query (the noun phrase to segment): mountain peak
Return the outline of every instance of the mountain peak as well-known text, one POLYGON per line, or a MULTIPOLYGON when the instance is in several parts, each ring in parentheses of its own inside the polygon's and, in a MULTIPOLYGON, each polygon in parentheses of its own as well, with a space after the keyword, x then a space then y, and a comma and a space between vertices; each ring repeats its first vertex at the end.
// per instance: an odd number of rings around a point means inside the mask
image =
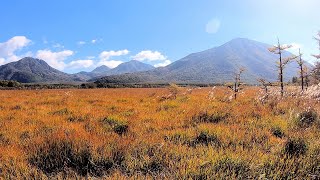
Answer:
POLYGON ((127 62, 137 62, 141 63, 141 61, 135 60, 133 59, 127 62))
POLYGON ((125 62, 119 65, 115 68, 114 68, 109 71, 108 71, 106 75, 115 75, 129 73, 145 71, 148 71, 154 69, 154 66, 153 66, 149 64, 144 63, 140 61, 134 60, 130 60, 132 61, 125 62))
POLYGON ((36 58, 30 57, 25 57, 16 62, 39 62, 44 61, 36 58))
POLYGON ((123 65, 136 65, 149 66, 150 68, 150 66, 154 67, 152 65, 144 63, 140 61, 136 60, 131 60, 127 62, 125 62, 123 63, 118 66, 123 65))
POLYGON ((112 71, 116 72, 115 74, 127 73, 132 72, 147 71, 155 68, 153 66, 149 64, 144 63, 140 61, 134 60, 130 60, 132 61, 125 62, 117 66, 116 68, 112 69, 112 71))
POLYGON ((71 76, 56 69, 55 69, 50 66, 43 60, 30 57, 25 57, 18 61, 9 63, 4 65, 0 66, 0 79, 9 80, 15 80, 23 83, 42 82, 66 82, 71 81, 73 80, 71 76))
MULTIPOLYGON (((269 52, 268 49, 271 45, 245 38, 236 38, 220 46, 214 48, 191 54, 177 61, 176 61, 162 69, 157 68, 146 72, 135 73, 109 77, 105 77, 100 80, 103 82, 118 82, 126 83, 134 81, 139 83, 144 82, 165 82, 188 83, 220 83, 222 84, 228 82, 233 81, 234 74, 238 69, 240 67, 244 67, 247 69, 243 74, 242 80, 247 83, 256 83, 256 78, 263 78, 270 81, 277 81, 277 71, 276 66, 277 56, 269 52)), ((293 76, 297 76, 296 62, 288 64, 288 65, 284 72, 286 81, 290 80, 293 76)))
POLYGON ((101 65, 103 66, 100 66, 91 71, 91 73, 102 74, 107 72, 111 69, 105 65, 101 65))
POLYGON ((253 41, 253 40, 246 38, 240 37, 238 37, 231 40, 232 41, 253 41))
POLYGON ((258 41, 246 38, 235 38, 231 40, 224 44, 225 45, 230 44, 228 45, 232 44, 230 45, 249 44, 264 44, 260 42, 258 42, 258 41))

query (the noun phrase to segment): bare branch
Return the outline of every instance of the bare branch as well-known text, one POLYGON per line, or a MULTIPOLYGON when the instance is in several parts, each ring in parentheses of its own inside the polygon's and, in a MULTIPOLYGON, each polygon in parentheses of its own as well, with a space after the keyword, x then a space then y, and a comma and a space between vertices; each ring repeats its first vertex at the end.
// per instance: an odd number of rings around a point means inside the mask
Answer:
POLYGON ((242 66, 239 70, 239 74, 243 73, 245 70, 244 66, 243 68, 242 66))
POLYGON ((257 79, 258 83, 259 82, 264 86, 272 86, 272 83, 262 78, 257 79))
POLYGON ((314 37, 315 40, 320 41, 320 38, 316 37, 314 37))
POLYGON ((267 49, 271 52, 274 52, 278 50, 280 48, 276 46, 274 46, 270 48, 267 49))
POLYGON ((294 46, 286 44, 281 46, 280 47, 281 50, 285 50, 290 48, 294 46))
POLYGON ((311 55, 317 59, 320 59, 320 55, 311 55))
POLYGON ((291 61, 297 58, 299 56, 293 56, 289 57, 283 58, 283 65, 285 65, 289 63, 291 61))

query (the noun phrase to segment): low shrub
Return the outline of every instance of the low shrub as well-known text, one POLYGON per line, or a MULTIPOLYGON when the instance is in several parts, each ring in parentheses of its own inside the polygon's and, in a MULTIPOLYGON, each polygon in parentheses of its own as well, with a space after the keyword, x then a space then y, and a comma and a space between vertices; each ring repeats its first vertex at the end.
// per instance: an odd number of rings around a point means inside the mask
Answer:
POLYGON ((273 136, 280 138, 283 138, 285 135, 283 131, 280 127, 273 127, 272 129, 271 127, 271 132, 273 136))
POLYGON ((10 141, 4 134, 0 133, 0 145, 5 146, 9 145, 10 143, 10 141))
POLYGON ((161 145, 157 144, 153 145, 149 145, 142 143, 138 146, 132 147, 132 151, 130 149, 127 155, 127 159, 125 161, 126 174, 130 176, 132 176, 136 174, 151 175, 153 178, 158 179, 161 174, 165 174, 167 171, 169 167, 169 163, 168 154, 166 148, 161 145))
POLYGON ((240 160, 235 160, 227 157, 219 160, 214 164, 212 169, 215 174, 220 174, 222 178, 223 177, 227 179, 231 178, 242 179, 250 179, 251 175, 251 172, 249 164, 245 162, 240 160))
POLYGON ((217 113, 210 114, 207 112, 203 112, 197 115, 192 117, 192 121, 193 121, 197 123, 217 123, 221 121, 226 119, 229 115, 228 113, 221 113, 215 112, 217 113))
POLYGON ((303 166, 304 162, 298 159, 297 160, 285 158, 277 157, 273 158, 275 159, 269 159, 264 162, 260 165, 258 165, 255 177, 261 179, 301 179, 302 177, 306 177, 306 176, 305 172, 301 171, 301 170, 303 166))
POLYGON ((15 106, 10 109, 13 110, 21 110, 22 108, 22 106, 18 105, 15 106))
POLYGON ((177 145, 181 144, 182 145, 187 143, 188 141, 189 139, 190 141, 190 137, 187 136, 186 133, 176 133, 172 135, 168 135, 164 137, 164 140, 172 142, 173 144, 177 144, 177 145))
POLYGON ((113 128, 114 132, 118 134, 118 135, 122 135, 128 132, 129 126, 126 124, 116 124, 113 128))
POLYGON ((107 117, 102 120, 102 123, 112 128, 113 131, 119 135, 123 135, 127 133, 129 129, 129 127, 127 123, 128 122, 121 121, 114 118, 107 117))
POLYGON ((104 173, 112 168, 114 163, 111 158, 103 158, 96 160, 93 157, 91 150, 88 146, 84 145, 80 146, 76 146, 72 141, 66 140, 48 140, 44 143, 39 145, 35 145, 36 149, 34 153, 31 154, 28 160, 30 164, 38 168, 48 175, 66 171, 67 169, 71 169, 77 173, 82 176, 90 175, 97 176, 102 176, 104 173))
POLYGON ((141 172, 145 175, 148 174, 155 175, 161 173, 166 168, 166 164, 162 161, 164 160, 154 158, 152 159, 148 162, 144 164, 143 165, 139 170, 141 172))
POLYGON ((67 109, 67 108, 63 108, 65 109, 58 110, 51 113, 49 114, 56 115, 66 115, 71 114, 70 110, 67 109))
POLYGON ((306 154, 307 150, 308 150, 307 143, 302 139, 290 139, 285 143, 284 152, 285 154, 289 156, 298 156, 306 154))
POLYGON ((188 142, 186 143, 190 146, 194 146, 201 145, 209 146, 210 145, 220 147, 221 145, 221 143, 217 136, 218 135, 213 134, 209 134, 208 132, 201 131, 196 137, 188 142))
POLYGON ((300 127, 305 128, 309 127, 315 123, 317 120, 318 122, 318 115, 316 111, 312 109, 308 109, 298 114, 298 116, 296 120, 296 124, 300 127))
POLYGON ((254 179, 254 175, 250 167, 249 163, 246 162, 241 160, 235 160, 228 157, 225 157, 213 163, 211 162, 205 164, 207 165, 200 166, 197 172, 193 172, 188 174, 188 178, 195 179, 254 179))
POLYGON ((89 119, 89 116, 85 115, 87 116, 72 115, 70 116, 69 116, 67 120, 71 122, 82 122, 89 119))

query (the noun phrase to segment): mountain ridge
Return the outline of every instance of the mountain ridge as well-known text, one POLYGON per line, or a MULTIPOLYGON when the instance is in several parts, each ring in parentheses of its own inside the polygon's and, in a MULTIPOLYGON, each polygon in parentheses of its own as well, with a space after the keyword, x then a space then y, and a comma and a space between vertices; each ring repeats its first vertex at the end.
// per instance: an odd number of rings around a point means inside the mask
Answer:
MULTIPOLYGON (((153 66, 134 60, 123 63, 112 70, 106 66, 100 66, 90 72, 81 72, 74 74, 68 74, 60 71, 49 66, 45 61, 29 57, 22 58, 21 60, 0 66, 0 79, 7 80, 14 80, 25 83, 52 82, 75 82, 96 81, 100 83, 166 83, 170 82, 179 83, 218 83, 220 84, 233 81, 234 74, 241 66, 247 70, 243 73, 242 80, 247 83, 256 83, 256 79, 263 78, 269 81, 276 81, 278 76, 276 66, 278 56, 268 51, 268 49, 271 45, 244 38, 237 38, 219 46, 202 51, 190 54, 164 67, 154 68, 153 66)), ((289 63, 285 69, 284 73, 285 81, 289 81, 292 77, 297 76, 298 66, 295 60, 293 63, 289 63)), ((284 52, 285 56, 293 55, 288 52, 284 52)))
POLYGON ((93 70, 94 71, 88 72, 82 72, 76 73, 77 76, 82 78, 86 80, 97 79, 104 76, 112 75, 116 75, 128 73, 138 72, 145 71, 149 70, 154 69, 154 66, 134 60, 133 60, 126 62, 122 63, 116 67, 111 69, 104 65, 98 67, 93 70))
POLYGON ((131 61, 120 64, 119 66, 113 69, 109 68, 104 65, 100 66, 89 72, 82 71, 74 74, 65 73, 54 68, 50 66, 43 60, 35 58, 30 57, 26 57, 17 61, 8 63, 0 66, 0 80, 14 80, 23 83, 60 83, 85 82, 90 79, 100 77, 107 75, 120 74, 124 73, 137 72, 153 69, 154 67, 150 65, 141 62, 135 61, 131 61))
MULTIPOLYGON (((101 83, 131 83, 167 82, 184 83, 221 83, 232 82, 234 74, 240 67, 244 67, 246 70, 243 74, 242 78, 244 82, 252 84, 257 83, 256 79, 261 78, 271 81, 277 81, 277 73, 276 64, 278 56, 269 52, 268 49, 272 45, 245 38, 236 38, 220 46, 188 55, 181 59, 176 61, 165 67, 144 72, 109 76, 103 77, 97 81, 101 83)), ((289 63, 285 70, 285 81, 291 80, 292 76, 297 76, 297 68, 298 66, 296 62, 289 63)), ((288 52, 284 52, 285 55, 293 55, 288 52)))
POLYGON ((13 80, 24 83, 43 82, 69 82, 78 81, 80 80, 76 77, 60 71, 51 67, 44 61, 43 60, 30 57, 25 57, 20 60, 15 62, 11 62, 7 64, 0 66, 0 79, 7 80, 13 80))

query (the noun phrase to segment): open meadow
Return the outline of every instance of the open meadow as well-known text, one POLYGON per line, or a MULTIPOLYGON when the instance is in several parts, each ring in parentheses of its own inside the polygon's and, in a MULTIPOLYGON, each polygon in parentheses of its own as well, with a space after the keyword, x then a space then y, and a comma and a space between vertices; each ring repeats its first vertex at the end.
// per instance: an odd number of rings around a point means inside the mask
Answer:
POLYGON ((282 99, 275 95, 271 95, 267 98, 262 98, 263 92, 259 87, 245 87, 235 100, 230 98, 232 92, 226 87, 209 88, 178 88, 176 98, 170 89, 166 88, 134 89, 94 89, 82 90, 78 89, 56 90, 0 90, 0 177, 5 179, 90 178, 121 179, 153 178, 158 179, 311 179, 320 179, 320 124, 317 115, 320 111, 320 105, 316 100, 299 97, 286 97, 282 99))

